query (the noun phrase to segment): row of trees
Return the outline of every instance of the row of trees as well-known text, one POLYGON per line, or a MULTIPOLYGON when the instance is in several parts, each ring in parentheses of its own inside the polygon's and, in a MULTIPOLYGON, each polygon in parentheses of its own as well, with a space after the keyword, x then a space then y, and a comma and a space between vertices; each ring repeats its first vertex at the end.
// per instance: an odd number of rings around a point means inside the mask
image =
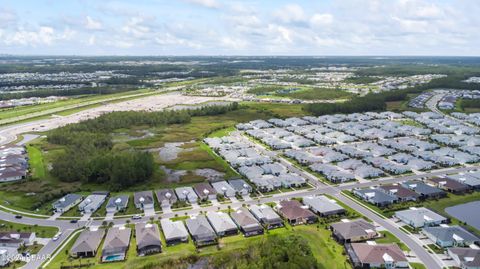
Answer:
POLYGON ((469 108, 480 108, 480 100, 476 99, 462 99, 460 104, 462 108, 462 109, 469 108))
POLYGON ((48 143, 64 146, 65 150, 54 158, 52 162, 52 175, 65 182, 80 182, 106 184, 113 191, 117 191, 135 184, 148 181, 152 176, 155 170, 154 158, 151 153, 133 150, 114 150, 111 133, 115 130, 135 126, 145 126, 150 127, 190 122, 192 116, 197 116, 222 114, 239 108, 237 103, 225 106, 207 106, 193 110, 150 112, 139 112, 133 111, 109 113, 94 119, 90 119, 82 122, 65 126, 51 131, 47 137, 48 143))
POLYGON ((24 98, 38 97, 59 96, 75 96, 82 95, 105 94, 110 94, 130 91, 133 89, 130 87, 117 86, 115 87, 91 87, 72 89, 68 90, 58 89, 41 89, 32 91, 18 92, 14 92, 10 93, 6 92, 0 94, 0 100, 8 100, 24 98))
POLYGON ((371 93, 366 95, 362 97, 355 97, 348 101, 343 103, 321 103, 307 104, 303 109, 317 116, 330 114, 341 113, 345 114, 352 113, 358 113, 370 111, 382 111, 386 109, 386 102, 398 101, 402 101, 407 99, 409 93, 416 93, 422 91, 413 87, 412 89, 400 90, 386 92, 380 93, 371 93))

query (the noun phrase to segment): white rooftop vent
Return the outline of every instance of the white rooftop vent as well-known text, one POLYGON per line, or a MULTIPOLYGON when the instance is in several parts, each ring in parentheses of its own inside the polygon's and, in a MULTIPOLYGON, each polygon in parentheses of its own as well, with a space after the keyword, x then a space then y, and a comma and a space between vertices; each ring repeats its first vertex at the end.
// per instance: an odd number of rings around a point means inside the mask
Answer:
POLYGON ((389 254, 385 253, 384 254, 382 257, 385 262, 389 262, 390 263, 394 261, 393 259, 389 254))
POLYGON ((452 236, 455 241, 460 242, 458 241, 463 241, 464 239, 460 236, 456 234, 452 234, 454 235, 452 236))
POLYGON ((475 258, 473 257, 464 257, 464 261, 469 262, 471 262, 475 260, 475 258))

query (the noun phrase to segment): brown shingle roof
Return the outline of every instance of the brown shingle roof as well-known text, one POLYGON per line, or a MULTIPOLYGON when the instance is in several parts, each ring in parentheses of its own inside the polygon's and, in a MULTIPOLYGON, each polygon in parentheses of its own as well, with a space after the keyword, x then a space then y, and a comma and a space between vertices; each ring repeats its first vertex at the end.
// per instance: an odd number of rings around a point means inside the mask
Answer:
POLYGON ((315 214, 311 212, 311 211, 304 208, 302 208, 302 204, 298 201, 297 200, 293 200, 287 201, 285 200, 280 202, 279 212, 286 218, 289 219, 308 218, 315 217, 315 214))
POLYGON ((382 244, 372 245, 365 243, 352 243, 352 248, 360 261, 364 264, 369 264, 373 263, 378 264, 383 264, 385 261, 385 254, 392 258, 396 262, 403 261, 407 261, 406 257, 402 250, 395 244, 382 244))

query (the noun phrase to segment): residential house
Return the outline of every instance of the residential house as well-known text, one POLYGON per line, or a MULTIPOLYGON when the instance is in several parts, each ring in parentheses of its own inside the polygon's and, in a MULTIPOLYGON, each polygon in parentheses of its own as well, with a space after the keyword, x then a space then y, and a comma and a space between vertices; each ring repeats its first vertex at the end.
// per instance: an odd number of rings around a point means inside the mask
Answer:
POLYGON ((265 233, 264 232, 264 230, 262 226, 258 220, 253 216, 247 208, 242 207, 232 212, 230 216, 237 225, 240 230, 244 233, 245 237, 257 235, 265 233))
POLYGON ((154 209, 154 200, 152 191, 143 191, 141 192, 135 192, 134 195, 134 203, 136 208, 139 209, 146 210, 150 209, 154 209))
POLYGON ((424 234, 437 245, 444 248, 451 247, 465 247, 476 243, 480 241, 478 237, 463 228, 459 226, 452 226, 442 225, 437 227, 425 227, 422 231, 423 235, 424 234))
POLYGON ((111 197, 108 202, 106 208, 106 212, 109 213, 113 214, 118 212, 122 212, 125 211, 128 205, 129 197, 128 195, 118 195, 120 196, 111 197))
POLYGON ((82 200, 78 206, 79 211, 83 214, 93 213, 99 209, 105 201, 107 197, 107 195, 99 194, 91 194, 93 195, 88 195, 83 201, 82 200))
POLYGON ((1 167, 0 170, 0 182, 9 182, 18 181, 26 178, 27 172, 27 170, 22 168, 13 168, 9 169, 4 167, 1 167))
POLYGON ((215 189, 218 194, 221 194, 228 198, 233 197, 235 197, 236 191, 225 181, 218 181, 220 182, 216 182, 212 183, 213 188, 215 189))
POLYGON ((242 179, 234 179, 228 181, 229 185, 233 186, 232 187, 235 191, 237 195, 243 196, 247 195, 252 192, 252 187, 248 184, 242 179))
POLYGON ((375 226, 371 223, 368 222, 363 219, 358 219, 354 220, 343 220, 340 222, 334 223, 329 226, 332 231, 333 235, 338 241, 342 243, 359 242, 367 240, 372 239, 378 236, 375 226))
POLYGON ((446 196, 446 194, 444 191, 420 181, 409 181, 402 183, 402 187, 403 186, 412 190, 419 194, 421 199, 431 199, 442 198, 446 196))
POLYGON ((384 207, 394 203, 397 202, 398 198, 394 195, 388 194, 376 188, 369 188, 365 189, 359 189, 353 190, 354 195, 355 195, 372 204, 380 207, 384 207))
POLYGON ((209 200, 213 200, 217 199, 217 193, 215 189, 208 183, 198 183, 194 185, 193 188, 199 198, 204 201, 209 200))
POLYGON ((60 213, 64 213, 66 212, 73 207, 78 204, 82 201, 82 196, 77 194, 67 194, 52 204, 54 211, 60 213))
POLYGON ((338 205, 336 201, 325 196, 321 195, 317 196, 307 196, 303 198, 303 203, 309 207, 311 211, 323 217, 333 215, 345 214, 345 210, 342 206, 338 205))
POLYGON ((398 245, 394 244, 380 244, 358 243, 352 243, 346 245, 347 252, 355 268, 409 268, 409 263, 405 255, 398 245))
POLYGON ((87 230, 82 231, 79 236, 70 250, 69 254, 73 257, 77 258, 79 257, 83 258, 94 257, 97 255, 97 252, 101 242, 105 235, 105 229, 101 229, 93 230, 85 229, 87 230))
POLYGON ((192 203, 197 203, 198 199, 198 197, 194 191, 192 187, 180 187, 175 189, 175 193, 177 194, 178 200, 187 202, 192 203))
POLYGON ((167 246, 173 245, 178 243, 187 242, 188 240, 188 232, 183 222, 181 221, 172 221, 169 219, 161 219, 160 222, 167 246))
POLYGON ((209 223, 206 217, 202 215, 199 215, 188 219, 185 221, 187 228, 192 237, 193 241, 194 241, 196 246, 201 246, 208 245, 216 243, 216 234, 214 230, 209 223))
POLYGON ((403 202, 406 201, 415 201, 421 196, 412 190, 402 186, 403 185, 395 184, 390 184, 388 185, 379 185, 378 189, 383 191, 398 198, 398 200, 403 202))
POLYGON ((251 213, 255 216, 255 218, 259 221, 268 229, 272 229, 282 227, 284 226, 283 221, 281 218, 270 206, 266 205, 252 205, 250 208, 251 213))
POLYGON ((461 194, 466 192, 470 190, 470 187, 467 185, 458 181, 448 178, 444 178, 434 177, 436 178, 431 178, 426 180, 439 188, 446 191, 457 194, 461 194))
POLYGON ((282 200, 276 207, 276 208, 280 215, 288 221, 292 225, 296 225, 308 223, 313 223, 318 220, 317 216, 312 212, 303 206, 299 201, 295 200, 282 200))
POLYGON ((103 246, 102 252, 102 256, 101 258, 102 262, 110 262, 121 261, 126 259, 126 254, 128 250, 130 244, 131 232, 131 228, 122 227, 117 228, 110 228, 107 233, 103 246))
POLYGON ((447 251, 448 255, 455 261, 458 268, 465 269, 479 269, 480 267, 480 249, 466 248, 449 248, 447 251))
POLYGON ((159 229, 157 224, 147 223, 137 223, 135 226, 135 235, 137 247, 137 252, 139 256, 143 256, 155 253, 158 253, 162 251, 162 246, 160 238, 160 234, 159 229))
POLYGON ((223 236, 234 235, 238 233, 238 230, 236 225, 229 215, 223 212, 216 212, 211 211, 207 212, 206 217, 218 236, 222 237, 223 236))
POLYGON ((36 234, 31 232, 0 232, 0 247, 9 247, 18 248, 21 246, 26 246, 33 245, 36 240, 36 234))
POLYGON ((405 210, 395 212, 395 217, 397 218, 406 224, 411 226, 414 228, 418 228, 432 226, 436 226, 447 222, 447 218, 444 217, 424 207, 420 208, 416 208, 412 207, 412 208, 405 210))
POLYGON ((160 189, 162 190, 157 190, 156 193, 157 200, 161 207, 168 207, 172 205, 177 202, 177 197, 175 193, 172 189, 160 189))
POLYGON ((464 184, 468 186, 472 189, 475 190, 480 190, 480 178, 478 178, 469 173, 459 173, 461 174, 453 175, 449 175, 448 178, 455 180, 464 184))
POLYGON ((0 267, 6 267, 14 260, 13 257, 17 257, 18 256, 18 252, 17 248, 0 247, 0 267))

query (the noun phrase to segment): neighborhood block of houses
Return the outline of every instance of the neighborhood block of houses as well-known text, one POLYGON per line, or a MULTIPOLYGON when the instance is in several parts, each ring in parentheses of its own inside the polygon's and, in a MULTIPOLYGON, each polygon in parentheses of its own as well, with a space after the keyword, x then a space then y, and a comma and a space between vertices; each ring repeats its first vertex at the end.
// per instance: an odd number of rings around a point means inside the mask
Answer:
POLYGON ((28 156, 26 150, 24 146, 0 146, 0 182, 12 182, 21 180, 26 178, 29 169, 28 156))

